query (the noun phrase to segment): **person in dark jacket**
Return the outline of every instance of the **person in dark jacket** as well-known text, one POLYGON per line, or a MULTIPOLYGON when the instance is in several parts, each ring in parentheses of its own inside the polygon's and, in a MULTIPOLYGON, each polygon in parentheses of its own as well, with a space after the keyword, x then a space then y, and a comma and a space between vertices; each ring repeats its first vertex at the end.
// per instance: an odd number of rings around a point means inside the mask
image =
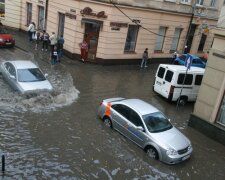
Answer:
POLYGON ((141 68, 145 67, 146 69, 147 65, 147 61, 149 57, 148 56, 148 48, 146 48, 144 52, 142 57, 141 68))

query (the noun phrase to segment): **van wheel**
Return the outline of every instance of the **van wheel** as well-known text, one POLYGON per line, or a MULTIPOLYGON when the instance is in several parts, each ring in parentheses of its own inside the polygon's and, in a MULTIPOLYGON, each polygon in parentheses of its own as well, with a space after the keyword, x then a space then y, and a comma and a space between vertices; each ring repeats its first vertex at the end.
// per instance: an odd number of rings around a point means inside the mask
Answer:
POLYGON ((183 106, 187 103, 187 97, 181 97, 179 100, 179 104, 183 106))

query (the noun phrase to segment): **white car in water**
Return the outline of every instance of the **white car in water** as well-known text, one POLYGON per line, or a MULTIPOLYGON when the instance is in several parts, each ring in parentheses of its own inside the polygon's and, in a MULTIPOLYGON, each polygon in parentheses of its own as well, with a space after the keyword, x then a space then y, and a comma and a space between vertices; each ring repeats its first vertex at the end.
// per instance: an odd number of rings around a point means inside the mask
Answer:
POLYGON ((27 93, 33 92, 48 91, 52 91, 53 89, 52 85, 50 83, 46 78, 48 74, 43 74, 39 67, 32 62, 28 60, 12 60, 8 61, 3 61, 0 66, 0 73, 1 71, 3 77, 8 84, 15 90, 22 94, 27 93))

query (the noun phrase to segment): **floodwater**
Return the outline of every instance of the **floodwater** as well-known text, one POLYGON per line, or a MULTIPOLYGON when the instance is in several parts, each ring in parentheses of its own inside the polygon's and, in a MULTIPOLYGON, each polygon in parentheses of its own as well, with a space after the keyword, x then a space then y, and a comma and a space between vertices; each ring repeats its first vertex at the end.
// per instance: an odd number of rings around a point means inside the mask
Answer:
POLYGON ((80 62, 69 60, 65 58, 62 63, 52 66, 48 63, 47 52, 38 51, 33 53, 23 51, 17 48, 12 49, 0 49, 0 61, 6 59, 29 59, 38 64, 44 73, 48 73, 48 78, 55 90, 53 94, 48 93, 32 96, 27 96, 21 95, 11 89, 0 76, 0 155, 6 155, 6 169, 5 173, 0 173, 1 179, 117 179, 131 179, 135 180, 148 179, 213 179, 222 180, 225 176, 225 147, 187 126, 190 113, 193 111, 194 104, 190 103, 182 107, 177 110, 175 103, 169 103, 164 99, 153 92, 152 87, 157 64, 150 64, 147 69, 141 69, 136 65, 129 66, 125 65, 121 66, 105 66, 90 64, 84 64, 80 62), (194 150, 191 159, 176 165, 167 165, 161 162, 148 158, 144 151, 133 143, 114 130, 108 129, 104 127, 102 122, 97 115, 97 109, 102 99, 118 96, 128 98, 140 98, 154 105, 169 117, 174 125, 191 140, 194 150))

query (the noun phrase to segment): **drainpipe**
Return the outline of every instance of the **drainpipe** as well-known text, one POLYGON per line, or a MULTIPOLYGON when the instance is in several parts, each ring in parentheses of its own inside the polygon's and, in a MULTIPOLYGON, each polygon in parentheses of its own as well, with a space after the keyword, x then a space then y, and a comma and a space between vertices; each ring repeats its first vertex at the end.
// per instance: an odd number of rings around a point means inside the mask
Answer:
POLYGON ((48 8, 49 0, 46 0, 45 9, 45 31, 47 28, 47 20, 48 12, 48 8))
POLYGON ((192 13, 189 24, 187 33, 185 39, 183 50, 183 54, 185 52, 185 48, 187 44, 188 38, 190 34, 191 27, 194 16, 195 7, 195 3, 192 7, 192 13))

